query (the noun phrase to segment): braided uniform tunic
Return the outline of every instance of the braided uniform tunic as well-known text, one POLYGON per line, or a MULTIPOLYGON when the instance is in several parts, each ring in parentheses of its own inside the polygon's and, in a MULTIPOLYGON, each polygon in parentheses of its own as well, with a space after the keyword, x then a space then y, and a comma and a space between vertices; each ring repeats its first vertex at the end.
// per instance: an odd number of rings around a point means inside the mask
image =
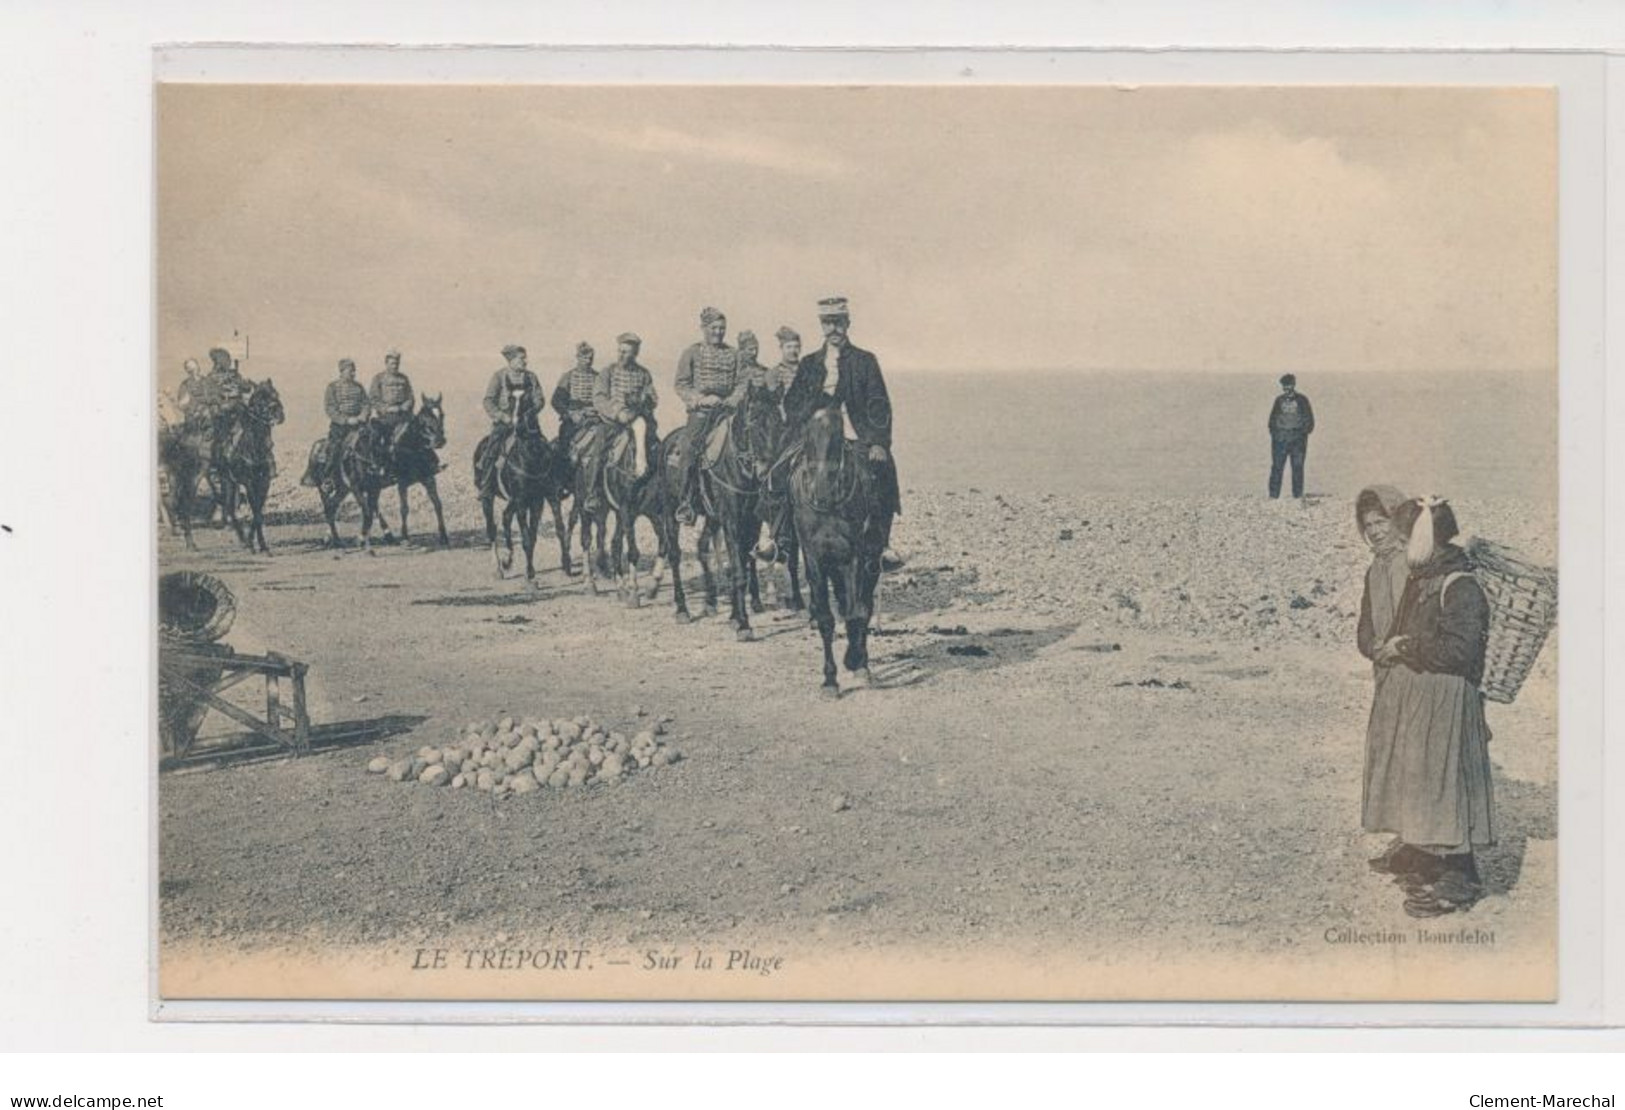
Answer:
POLYGON ((351 419, 365 416, 371 407, 366 390, 356 380, 340 378, 328 384, 324 398, 324 409, 331 424, 342 424, 351 419))
POLYGON ((592 401, 598 414, 606 420, 619 422, 622 413, 629 411, 634 417, 654 413, 658 400, 651 373, 634 360, 625 366, 617 362, 598 375, 592 401))
POLYGON ((712 345, 703 343, 696 343, 685 350, 680 358, 675 383, 677 393, 691 412, 706 396, 735 404, 742 396, 749 379, 741 375, 737 351, 725 344, 712 345))
POLYGON ((415 410, 415 398, 412 383, 403 372, 386 370, 375 376, 371 384, 369 395, 375 416, 386 424, 402 423, 415 410))
POLYGON ((563 422, 577 424, 594 416, 593 398, 601 376, 597 370, 577 366, 566 371, 558 380, 551 397, 552 405, 563 422))

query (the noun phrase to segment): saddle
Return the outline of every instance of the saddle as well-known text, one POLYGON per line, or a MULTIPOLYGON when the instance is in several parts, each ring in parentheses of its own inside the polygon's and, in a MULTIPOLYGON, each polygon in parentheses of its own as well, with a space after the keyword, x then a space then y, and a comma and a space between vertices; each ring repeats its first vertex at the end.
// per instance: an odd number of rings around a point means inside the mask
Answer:
POLYGON ((725 417, 717 420, 715 424, 708 430, 701 448, 701 466, 705 469, 711 469, 721 461, 731 441, 731 420, 725 417))

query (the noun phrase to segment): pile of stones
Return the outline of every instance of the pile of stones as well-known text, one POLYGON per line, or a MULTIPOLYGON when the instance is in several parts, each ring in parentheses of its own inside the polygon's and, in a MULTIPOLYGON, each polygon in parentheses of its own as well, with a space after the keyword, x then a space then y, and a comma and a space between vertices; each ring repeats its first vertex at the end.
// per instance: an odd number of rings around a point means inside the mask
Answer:
POLYGON ((607 728, 584 715, 569 720, 505 716, 496 721, 472 721, 441 747, 424 746, 413 756, 395 759, 380 755, 369 762, 367 770, 393 781, 456 789, 471 788, 499 795, 532 793, 547 788, 560 789, 617 783, 637 773, 676 763, 683 757, 666 735, 669 719, 659 719, 629 736, 607 728))

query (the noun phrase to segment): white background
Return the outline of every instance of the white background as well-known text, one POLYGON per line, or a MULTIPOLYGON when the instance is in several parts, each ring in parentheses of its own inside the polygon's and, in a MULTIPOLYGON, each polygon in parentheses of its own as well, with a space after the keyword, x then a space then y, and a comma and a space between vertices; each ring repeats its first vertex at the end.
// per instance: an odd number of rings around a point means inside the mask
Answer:
MULTIPOLYGON (((12 3, 0 11, 0 307, 7 342, 0 434, 0 592, 0 709, 8 768, 0 777, 0 824, 9 863, 0 912, 0 1045, 17 1049, 159 1050, 624 1048, 903 1048, 1470 1049, 1620 1047, 1618 1031, 1115 1028, 478 1028, 155 1024, 148 1021, 148 756, 150 584, 150 86, 153 45, 168 42, 1006 45, 1619 48, 1625 41, 1625 9, 1616 3, 1404 5, 1256 4, 891 5, 627 4, 606 15, 585 4, 153 4, 149 5, 12 3)), ((195 1058, 175 1061, 0 1060, 0 1099, 17 1094, 181 1093, 194 1081, 194 1098, 165 1105, 228 1105, 278 1104, 315 1083, 332 1093, 353 1074, 366 1074, 371 1105, 398 1082, 396 1105, 425 1105, 443 1080, 465 1096, 559 1097, 567 1080, 626 1093, 645 1075, 664 1099, 685 1072, 672 1061, 646 1072, 590 1065, 376 1063, 345 1071, 195 1058)), ((1071 1066, 1062 1098, 1137 1091, 1151 1104, 1356 1105, 1384 1096, 1399 1105, 1467 1106, 1467 1094, 1619 1093, 1620 1082, 1575 1059, 1529 1067, 1502 1056, 1467 1064, 1297 1060, 1232 1076, 1151 1059, 1071 1066)), ((1570 813, 1625 798, 1617 735, 1613 762, 1577 783, 1564 765, 1565 897, 1572 853, 1600 850, 1569 838, 1570 813)), ((1599 333, 1574 350, 1565 319, 1565 409, 1625 427, 1625 389, 1569 392, 1569 367, 1604 354, 1599 333)), ((1616 436, 1606 441, 1610 475, 1607 556, 1612 610, 1621 597, 1625 475, 1616 436)), ((931 1070, 946 1091, 1009 1101, 1034 1073, 1025 1064, 964 1076, 939 1063, 931 1070)), ((1616 933, 1624 919, 1619 818, 1609 828, 1612 884, 1600 875, 1596 892, 1616 933)), ((1625 288, 1625 233, 1617 216, 1606 229, 1614 288, 1625 288)), ((861 1090, 815 1067, 796 1090, 849 1097, 861 1090)), ((1604 293, 1595 273, 1573 281, 1565 258, 1563 304, 1604 293)), ((1625 115, 1625 67, 1610 65, 1611 133, 1625 115)), ((1585 968, 1625 998, 1621 961, 1585 968)), ((758 1096, 780 1101, 787 1074, 754 1075, 758 1096)), ((1615 192, 1625 177, 1625 141, 1605 149, 1615 192)), ((1625 658, 1625 633, 1616 617, 1607 628, 1610 657, 1625 658)), ((1583 663, 1565 647, 1565 666, 1602 678, 1603 659, 1583 663)), ((1589 436, 1563 464, 1585 463, 1604 446, 1589 436)), ((1597 531, 1583 539, 1598 570, 1605 547, 1597 531)), ((1581 141, 1602 143, 1601 123, 1581 141)))

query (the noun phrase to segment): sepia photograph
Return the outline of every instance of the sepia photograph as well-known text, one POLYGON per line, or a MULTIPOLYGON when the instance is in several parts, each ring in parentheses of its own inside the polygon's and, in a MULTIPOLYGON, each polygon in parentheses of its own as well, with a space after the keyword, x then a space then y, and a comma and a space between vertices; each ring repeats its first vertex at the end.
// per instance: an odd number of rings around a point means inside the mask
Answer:
POLYGON ((173 80, 156 85, 153 429, 156 996, 162 1000, 1552 1002, 1558 995, 1558 96, 1552 87, 1384 85, 235 84, 173 80))

